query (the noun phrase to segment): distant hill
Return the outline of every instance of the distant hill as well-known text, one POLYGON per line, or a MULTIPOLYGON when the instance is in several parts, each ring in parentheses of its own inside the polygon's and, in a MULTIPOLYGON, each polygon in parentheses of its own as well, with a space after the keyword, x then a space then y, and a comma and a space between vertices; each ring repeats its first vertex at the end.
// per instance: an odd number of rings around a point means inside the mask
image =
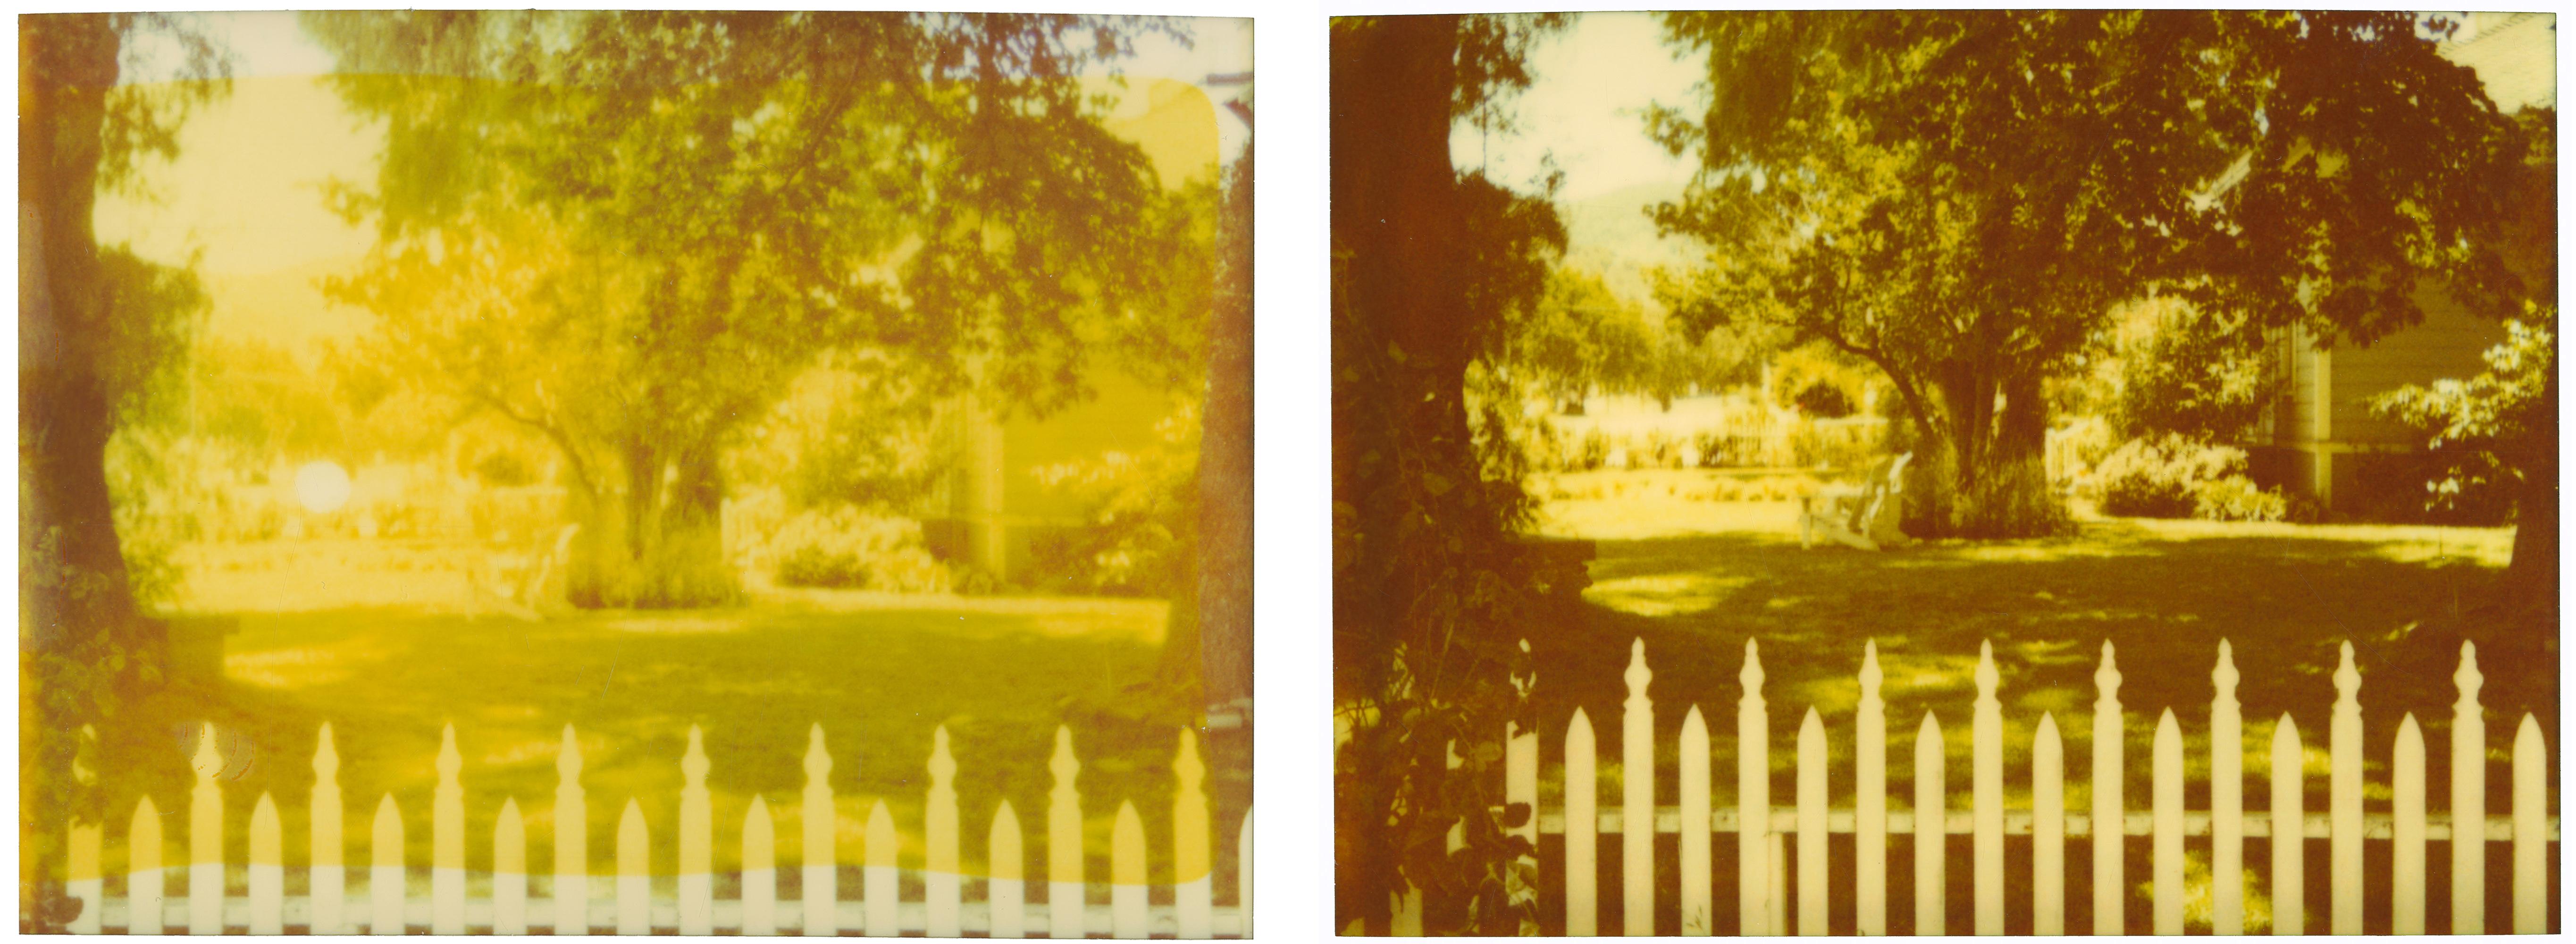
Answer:
POLYGON ((1680 198, 1682 187, 1679 183, 1637 185, 1586 199, 1559 201, 1558 208, 1569 234, 1566 264, 1599 273, 1613 293, 1647 308, 1651 314, 1662 314, 1654 299, 1647 271, 1655 266, 1679 266, 1692 256, 1690 241, 1660 238, 1645 210, 1656 203, 1680 198))
POLYGON ((354 273, 363 257, 352 255, 257 274, 205 276, 204 282, 212 303, 207 329, 209 337, 234 341, 255 340, 287 349, 301 358, 310 357, 320 339, 345 340, 371 329, 375 316, 362 310, 334 304, 325 297, 318 283, 325 277, 354 273))

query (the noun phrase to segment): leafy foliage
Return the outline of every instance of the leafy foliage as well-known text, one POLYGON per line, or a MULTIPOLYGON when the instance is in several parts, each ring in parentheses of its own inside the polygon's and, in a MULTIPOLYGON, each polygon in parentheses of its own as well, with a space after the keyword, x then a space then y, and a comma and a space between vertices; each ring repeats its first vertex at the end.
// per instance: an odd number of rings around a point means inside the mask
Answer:
POLYGON ((2262 336, 2246 319, 2213 313, 2175 299, 2157 299, 2134 306, 2144 330, 2131 335, 2119 345, 2117 391, 2112 411, 2117 427, 2133 436, 2167 432, 2207 439, 2239 437, 2253 428, 2287 384, 2262 336))
POLYGON ((1667 39, 1683 52, 1706 52, 1714 101, 1703 115, 1664 109, 1650 116, 1649 131, 1675 153, 1698 152, 1702 169, 1681 201, 1656 208, 1658 227, 1708 244, 1706 263, 1670 284, 1673 309, 1694 325, 1748 318, 1776 323, 1879 365, 1895 385, 1922 445, 1941 454, 1917 459, 1932 488, 1907 490, 1931 506, 1908 519, 1941 533, 2012 535, 2059 526, 2039 470, 2048 380, 2068 374, 2115 304, 2164 285, 2205 311, 2229 311, 2262 328, 2304 322, 2320 335, 2368 340, 2421 318, 2411 293, 2430 274, 2491 308, 2520 285, 2502 266, 2496 231, 2505 209, 2491 181, 2519 159, 2517 140, 2469 71, 2435 55, 2431 38, 2449 27, 2406 14, 2137 11, 1667 14, 1667 39))
POLYGON ((1199 494, 1196 476, 1203 427, 1197 402, 1186 402, 1155 425, 1156 441, 1141 451, 1111 450, 1083 460, 1041 468, 1036 472, 1042 486, 1071 494, 1084 510, 1084 527, 1033 538, 1031 551, 1039 581, 1061 591, 1182 598, 1181 581, 1195 578, 1188 559, 1197 545, 1199 494))
POLYGON ((2508 339, 2483 353, 2488 370, 2470 378, 2445 378, 2426 385, 2408 385, 2373 398, 2373 413, 2405 424, 2426 438, 2431 461, 2424 496, 2426 510, 2455 513, 2499 506, 2508 487, 2520 482, 2536 437, 2543 429, 2549 375, 2555 368, 2556 305, 2533 303, 2524 318, 2507 321, 2508 339))
POLYGON ((2264 492, 2245 477, 2247 455, 2243 450, 2172 434, 2130 440, 2103 459, 2095 470, 2092 487, 2098 492, 2102 512, 2112 515, 2161 518, 2195 517, 2223 521, 2280 521, 2287 513, 2287 503, 2276 493, 2264 492))

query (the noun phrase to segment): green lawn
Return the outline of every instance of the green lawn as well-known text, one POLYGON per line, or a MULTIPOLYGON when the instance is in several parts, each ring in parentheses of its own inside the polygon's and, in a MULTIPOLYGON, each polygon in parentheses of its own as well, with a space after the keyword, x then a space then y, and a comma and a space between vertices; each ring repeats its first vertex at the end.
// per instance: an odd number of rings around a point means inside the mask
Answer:
MULTIPOLYGON (((783 877, 801 860, 803 765, 811 725, 822 724, 830 750, 843 866, 858 864, 867 813, 882 799, 904 836, 904 867, 920 867, 922 814, 934 728, 950 730, 967 868, 980 873, 995 804, 1008 798, 1025 830, 1031 878, 1043 877, 1051 744, 1058 724, 1072 727, 1094 879, 1106 879, 1108 831, 1121 800, 1135 802, 1146 826, 1157 882, 1168 881, 1174 755, 1192 697, 1152 691, 1167 606, 1162 601, 769 592, 748 606, 708 611, 582 613, 542 623, 461 616, 462 582, 435 558, 316 546, 268 548, 249 566, 226 568, 206 553, 190 581, 192 609, 240 614, 219 685, 171 690, 138 705, 159 742, 119 746, 132 769, 113 770, 107 869, 122 872, 127 818, 144 789, 166 815, 167 862, 185 863, 186 746, 198 720, 211 720, 244 748, 225 776, 230 862, 243 862, 248 812, 264 790, 280 805, 290 865, 304 862, 315 737, 324 721, 335 731, 351 865, 370 862, 370 824, 380 798, 390 792, 404 813, 411 865, 428 866, 431 800, 442 724, 454 723, 463 764, 469 870, 489 868, 489 834, 502 801, 514 798, 526 818, 531 868, 551 873, 556 764, 565 724, 578 730, 593 869, 613 864, 616 822, 631 797, 641 801, 663 886, 676 868, 673 840, 687 731, 700 725, 709 762, 718 873, 736 868, 743 819, 753 796, 765 797, 774 818, 783 877), (379 605, 352 605, 372 577, 379 605)), ((1248 783, 1212 774, 1226 883, 1248 783)))
MULTIPOLYGON (((2156 718, 2170 707, 2185 734, 2190 804, 2205 809, 2211 673, 2221 638, 2230 641, 2240 674, 2248 777, 2267 777, 2271 729, 2284 711, 2298 720, 2320 810, 2337 646, 2350 639, 2358 650, 2371 807, 2387 809, 2386 767, 2401 718, 2412 711, 2427 737, 2433 808, 2447 804, 2447 745, 2461 605, 2475 601, 2509 557, 2511 529, 2265 525, 2087 519, 2079 537, 2036 541, 1922 544, 1883 553, 1797 545, 1794 502, 1713 502, 1691 498, 1699 472, 1586 473, 1542 488, 1586 497, 1549 503, 1543 529, 1599 542, 1585 607, 1571 623, 1534 639, 1548 752, 1577 704, 1593 718, 1605 762, 1617 761, 1617 727, 1631 640, 1644 639, 1653 676, 1662 781, 1671 782, 1670 741, 1693 704, 1703 709, 1717 746, 1720 796, 1733 795, 1733 735, 1746 640, 1759 642, 1773 734, 1774 800, 1792 796, 1794 734, 1809 707, 1823 715, 1837 772, 1847 771, 1864 640, 1876 640, 1885 680, 1893 784, 1906 783, 1916 729, 1927 711, 1940 718, 1956 793, 1965 793, 1974 671, 1980 642, 1992 641, 2001 681, 2009 803, 2026 803, 2030 739, 2042 712, 2053 712, 2066 744, 2071 809, 2087 805, 2094 676, 2105 640, 2115 645, 2127 720, 2129 798, 2146 801, 2156 718)), ((2490 755, 2489 811, 2505 812, 2513 727, 2530 711, 2556 744, 2555 662, 2493 657, 2483 660, 2490 755)), ((1848 773, 1838 773, 1836 805, 1848 805, 1848 773)), ((1617 772, 1604 769, 1604 795, 1615 796, 1617 772)))

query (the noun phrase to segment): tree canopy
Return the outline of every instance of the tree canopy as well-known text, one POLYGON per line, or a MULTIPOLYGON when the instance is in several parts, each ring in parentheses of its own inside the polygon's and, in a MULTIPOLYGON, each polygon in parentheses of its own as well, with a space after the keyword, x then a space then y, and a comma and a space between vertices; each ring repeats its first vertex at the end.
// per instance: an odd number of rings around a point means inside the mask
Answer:
POLYGON ((564 451, 581 492, 620 511, 596 516, 576 599, 674 605, 725 598, 732 591, 704 545, 723 489, 717 452, 828 348, 892 351, 935 392, 977 385, 999 402, 1042 412, 1084 393, 1083 368, 1096 349, 1134 347, 1138 322, 1161 324, 1208 293, 1211 196, 1166 197, 1138 148, 1105 130, 1083 72, 1122 55, 1149 21, 1067 16, 612 12, 384 13, 306 15, 309 26, 341 60, 335 84, 357 112, 386 123, 386 153, 374 186, 343 185, 333 193, 339 211, 380 231, 362 272, 332 285, 333 294, 384 316, 386 345, 486 407, 543 432, 564 451))
POLYGON ((2038 469, 2047 379, 2067 374, 2118 303, 2159 288, 2266 328, 2303 322, 2322 336, 2366 341, 2421 319, 2414 287, 2435 278, 2475 306, 2504 306, 2519 283, 2499 262, 2500 174, 2516 163, 2516 140, 2469 70, 2441 59, 2433 45, 2448 26, 2408 14, 2142 11, 1870 12, 1667 14, 1667 41, 1708 57, 1711 106, 1698 116, 1667 109, 1650 116, 1650 132, 1676 153, 1698 152, 1702 166, 1683 200, 1655 209, 1660 229, 1706 242, 1708 260, 1675 284, 1672 303, 1689 324, 1771 320, 1873 362, 1890 376, 1933 459, 1915 464, 1937 480, 1915 525, 1939 534, 2024 534, 2062 526, 2038 469))

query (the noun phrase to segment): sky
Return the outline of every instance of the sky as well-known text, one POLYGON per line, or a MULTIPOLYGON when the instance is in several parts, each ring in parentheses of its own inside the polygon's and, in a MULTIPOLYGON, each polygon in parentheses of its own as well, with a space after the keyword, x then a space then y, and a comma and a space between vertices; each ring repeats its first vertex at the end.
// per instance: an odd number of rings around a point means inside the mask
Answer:
POLYGON ((1692 105, 1704 99, 1691 89, 1705 77, 1698 63, 1677 62, 1660 40, 1660 27, 1651 15, 1640 13, 1584 13, 1565 32, 1538 44, 1527 61, 1534 82, 1512 105, 1518 116, 1518 135, 1487 137, 1462 121, 1452 132, 1452 162, 1462 169, 1484 168, 1489 176, 1507 185, 1523 188, 1541 175, 1541 159, 1551 153, 1566 176, 1561 198, 1574 202, 1645 183, 1680 184, 1690 176, 1689 160, 1670 156, 1645 136, 1643 114, 1649 104, 1692 105))

